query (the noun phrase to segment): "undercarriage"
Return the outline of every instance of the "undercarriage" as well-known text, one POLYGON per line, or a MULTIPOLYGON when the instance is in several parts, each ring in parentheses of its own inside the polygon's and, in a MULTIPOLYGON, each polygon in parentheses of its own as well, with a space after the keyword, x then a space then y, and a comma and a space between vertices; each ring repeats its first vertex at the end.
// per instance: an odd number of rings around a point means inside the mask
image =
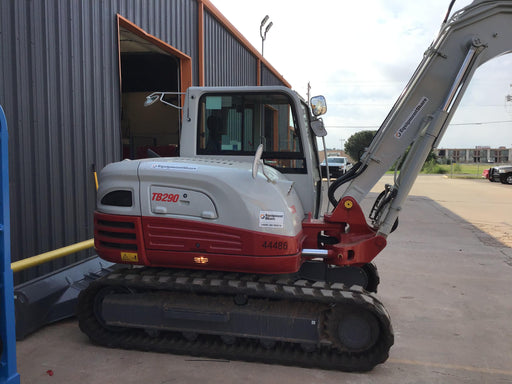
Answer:
POLYGON ((297 275, 267 275, 151 268, 124 268, 94 282, 80 294, 77 314, 81 330, 94 342, 103 346, 198 356, 350 371, 367 371, 386 360, 394 339, 389 316, 381 302, 373 295, 359 286, 348 287, 340 283, 307 280, 297 275))

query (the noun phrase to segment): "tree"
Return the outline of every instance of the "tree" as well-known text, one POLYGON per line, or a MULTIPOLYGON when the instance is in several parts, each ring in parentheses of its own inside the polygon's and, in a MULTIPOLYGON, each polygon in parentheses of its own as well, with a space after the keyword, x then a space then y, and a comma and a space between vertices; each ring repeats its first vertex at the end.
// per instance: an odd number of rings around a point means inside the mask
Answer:
MULTIPOLYGON (((345 153, 357 162, 365 149, 369 146, 373 138, 377 131, 370 131, 360 131, 349 137, 345 144, 345 153)), ((423 166, 423 170, 428 170, 428 173, 440 173, 439 166, 437 162, 437 158, 433 150, 431 150, 423 166)), ((400 169, 411 147, 408 147, 403 156, 398 159, 399 163, 399 169, 400 169)), ((396 163, 389 169, 394 170, 397 164, 396 163)))
POLYGON ((353 160, 357 162, 362 154, 365 148, 369 146, 373 138, 377 131, 370 131, 360 131, 354 134, 348 138, 345 144, 345 151, 353 160))

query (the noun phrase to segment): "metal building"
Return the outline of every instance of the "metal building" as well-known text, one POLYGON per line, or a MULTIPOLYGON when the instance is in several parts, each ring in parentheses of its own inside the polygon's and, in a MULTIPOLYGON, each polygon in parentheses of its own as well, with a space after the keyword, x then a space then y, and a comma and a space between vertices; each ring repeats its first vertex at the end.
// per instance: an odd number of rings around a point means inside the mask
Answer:
MULTIPOLYGON (((152 91, 184 91, 191 85, 290 85, 280 75, 208 0, 92 0, 88 1, 46 0, 19 1, 0 0, 0 103, 5 109, 9 130, 12 261, 19 260, 92 238, 92 215, 95 204, 95 184, 93 171, 124 157, 143 157, 147 147, 171 155, 178 141, 179 114, 171 109, 143 108, 143 100, 152 91)), ((16 274, 15 284, 30 280, 92 255, 94 250, 90 249, 16 274)), ((180 97, 176 96, 174 102, 180 103, 180 97)))

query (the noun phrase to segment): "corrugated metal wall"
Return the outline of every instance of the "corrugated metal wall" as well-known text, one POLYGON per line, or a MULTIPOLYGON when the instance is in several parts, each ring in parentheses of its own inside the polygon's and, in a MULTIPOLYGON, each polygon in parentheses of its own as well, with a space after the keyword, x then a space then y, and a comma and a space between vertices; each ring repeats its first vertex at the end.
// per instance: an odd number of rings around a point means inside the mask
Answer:
POLYGON ((257 85, 257 58, 251 53, 223 26, 206 10, 204 13, 204 49, 205 71, 205 86, 242 86, 257 85))
MULTIPOLYGON (((98 168, 117 158, 120 150, 119 125, 119 85, 117 52, 113 48, 116 37, 115 16, 105 17, 104 3, 96 2, 44 1, 16 1, 2 0, 0 4, 1 26, 1 47, 0 70, 1 76, 0 103, 5 107, 9 128, 12 257, 13 261, 92 238, 92 216, 95 195, 91 166, 95 163, 98 168)), ((27 280, 63 266, 85 256, 80 253, 15 275, 15 282, 27 280)))
MULTIPOLYGON (((116 14, 120 14, 188 55, 197 56, 197 0, 149 1, 95 1, 42 0, 26 1, 0 0, 0 103, 6 112, 10 135, 10 164, 12 261, 18 260, 91 238, 93 234, 92 215, 95 204, 95 187, 91 168, 94 163, 98 170, 108 163, 120 159, 120 101, 116 14)), ((34 278, 93 254, 91 249, 14 275, 17 283, 34 278)))
POLYGON ((272 72, 262 63, 261 68, 261 85, 264 86, 272 86, 283 85, 283 82, 272 72))
MULTIPOLYGON (((120 14, 144 30, 192 57, 193 84, 198 84, 198 0, 122 0, 100 1, 38 0, 26 1, 0 0, 0 103, 6 112, 9 129, 12 257, 15 261, 91 238, 93 234, 92 215, 95 205, 95 192, 92 165, 98 170, 110 162, 120 160, 120 90, 116 14, 120 14)), ((205 10, 205 59, 206 85, 257 85, 257 58, 205 10)), ((93 254, 93 249, 15 274, 15 284, 30 280, 93 254)), ((262 84, 276 84, 270 71, 264 69, 262 84)))
POLYGON ((131 0, 115 2, 119 6, 113 6, 109 12, 118 13, 132 22, 145 31, 170 45, 189 56, 193 58, 192 62, 193 84, 198 84, 198 64, 197 60, 198 52, 198 7, 197 0, 153 0, 149 1, 131 0))

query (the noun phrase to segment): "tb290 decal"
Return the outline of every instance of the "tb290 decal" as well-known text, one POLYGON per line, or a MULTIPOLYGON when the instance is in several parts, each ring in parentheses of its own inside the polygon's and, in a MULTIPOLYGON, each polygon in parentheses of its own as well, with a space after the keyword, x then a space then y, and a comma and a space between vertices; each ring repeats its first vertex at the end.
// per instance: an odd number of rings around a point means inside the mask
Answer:
POLYGON ((154 201, 169 202, 174 203, 178 202, 180 196, 179 194, 165 193, 159 193, 153 192, 152 195, 152 200, 154 201))

